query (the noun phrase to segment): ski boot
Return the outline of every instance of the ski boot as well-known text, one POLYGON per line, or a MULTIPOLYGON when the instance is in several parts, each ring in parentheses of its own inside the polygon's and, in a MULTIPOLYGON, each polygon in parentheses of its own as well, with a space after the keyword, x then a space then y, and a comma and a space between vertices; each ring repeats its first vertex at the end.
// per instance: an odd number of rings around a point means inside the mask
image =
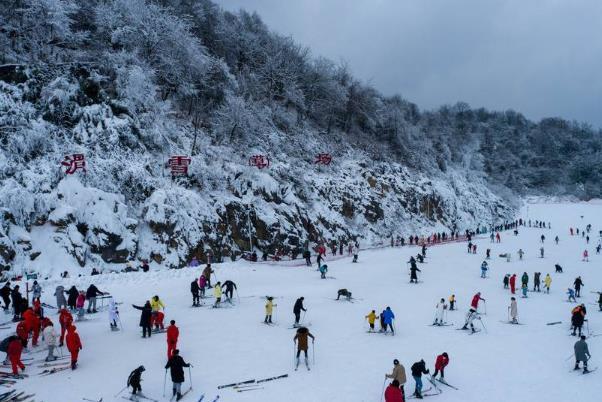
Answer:
POLYGON ((310 371, 310 368, 307 356, 305 359, 305 364, 308 371, 310 371))
POLYGON ((578 364, 576 364, 574 368, 574 371, 576 371, 580 369, 578 364))
POLYGON ((299 370, 298 369, 298 367, 300 362, 299 357, 296 358, 295 371, 299 370))

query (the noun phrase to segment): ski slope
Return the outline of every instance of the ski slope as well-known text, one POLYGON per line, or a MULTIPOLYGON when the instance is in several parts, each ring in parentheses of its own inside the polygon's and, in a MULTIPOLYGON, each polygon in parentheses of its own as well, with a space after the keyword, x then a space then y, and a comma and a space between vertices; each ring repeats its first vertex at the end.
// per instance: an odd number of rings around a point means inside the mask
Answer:
MULTIPOLYGON (((576 397, 581 401, 597 401, 602 390, 602 369, 586 376, 572 370, 574 337, 569 336, 571 305, 564 294, 577 275, 581 275, 585 284, 580 301, 587 304, 590 331, 602 335, 602 315, 595 305, 598 290, 602 291, 602 257, 594 253, 598 230, 602 230, 602 201, 583 203, 542 203, 529 205, 528 218, 550 221, 553 229, 520 228, 517 238, 510 231, 502 232, 501 244, 491 244, 487 235, 477 239, 477 255, 466 254, 466 242, 429 247, 418 285, 410 284, 406 261, 418 252, 418 247, 390 248, 361 252, 357 265, 348 258, 328 262, 330 279, 322 280, 314 267, 238 262, 214 266, 218 280, 231 279, 237 283, 240 300, 233 308, 191 308, 190 282, 199 276, 203 268, 107 275, 40 282, 45 290, 43 301, 55 305, 53 291, 57 284, 87 288, 92 279, 101 291, 110 291, 119 303, 124 331, 110 332, 106 312, 96 314, 88 321, 76 323, 84 346, 80 354, 78 369, 41 377, 34 374, 43 369, 27 366, 28 378, 17 383, 17 388, 36 393, 36 402, 80 401, 85 398, 107 401, 124 401, 114 395, 125 386, 128 373, 142 363, 146 368, 142 385, 144 393, 162 401, 166 347, 165 333, 143 340, 138 326, 139 314, 130 304, 140 305, 157 293, 166 304, 166 320, 175 319, 180 329, 179 348, 184 359, 194 365, 192 371, 193 391, 182 400, 196 402, 202 393, 209 402, 219 394, 221 401, 278 401, 379 402, 385 373, 390 373, 395 357, 405 366, 408 377, 406 391, 413 392, 414 383, 408 368, 422 357, 433 372, 435 357, 445 351, 451 356, 445 379, 460 390, 443 387, 443 394, 427 398, 450 402, 505 401, 565 401, 576 397), (553 275, 551 294, 529 293, 529 299, 518 298, 519 320, 527 325, 516 326, 505 324, 511 294, 502 288, 502 277, 507 273, 520 275, 527 271, 531 281, 535 270, 553 275), (299 296, 304 296, 310 330, 315 336, 315 361, 308 372, 302 364, 296 373, 293 369, 293 304, 299 296), (455 329, 462 325, 471 298, 479 290, 486 301, 487 314, 482 318, 487 330, 473 335, 455 329), (367 333, 366 314, 373 309, 379 311, 390 305, 396 316, 396 337, 367 333), (431 327, 437 301, 455 293, 459 311, 448 313, 447 320, 456 326, 431 327), (232 389, 217 390, 218 385, 285 374, 290 377, 266 383, 262 389, 239 393, 232 389), (275 296, 275 327, 263 325, 265 295, 275 296), (590 222, 593 227, 589 246, 582 237, 569 236, 569 226, 583 228, 590 222), (493 249, 488 279, 480 279, 480 267, 487 247, 493 249), (353 303, 335 300, 338 288, 348 288, 358 300, 353 303), (540 234, 545 234, 545 259, 539 258, 540 234), (497 256, 505 251, 513 254, 511 263, 497 256), (591 262, 581 262, 582 251, 588 248, 591 262), (554 263, 564 266, 564 274, 554 274, 554 263), (519 247, 526 252, 523 262, 518 260, 519 247), (562 321, 562 325, 546 326, 552 321, 562 321), (552 240, 557 234, 561 238, 558 246, 552 240)), ((588 339, 592 357, 590 369, 602 363, 602 336, 588 339)), ((56 313, 48 312, 58 328, 56 313)), ((171 393, 168 374, 166 392, 171 393)), ((208 306, 214 299, 204 299, 208 306)))

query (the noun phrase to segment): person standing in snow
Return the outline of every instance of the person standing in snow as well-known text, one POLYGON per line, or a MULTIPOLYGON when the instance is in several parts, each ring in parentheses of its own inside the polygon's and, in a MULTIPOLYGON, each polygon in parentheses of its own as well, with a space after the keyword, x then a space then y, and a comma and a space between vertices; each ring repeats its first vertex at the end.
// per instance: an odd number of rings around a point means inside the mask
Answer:
POLYGON ((540 237, 540 238, 542 245, 545 241, 545 236, 542 234, 540 237))
POLYGON ((79 352, 83 347, 79 335, 76 331, 77 330, 76 326, 72 325, 67 329, 66 342, 67 348, 71 355, 71 369, 74 370, 78 367, 77 366, 79 352))
POLYGON ((198 281, 195 279, 191 282, 190 286, 190 290, 192 295, 193 302, 192 307, 196 307, 200 306, 200 289, 198 281))
POLYGON ((445 303, 445 299, 441 298, 439 302, 436 306, 436 310, 435 319, 433 325, 438 326, 444 325, 444 313, 447 308, 447 306, 445 303))
POLYGON ((265 316, 264 323, 268 324, 272 324, 272 320, 273 308, 278 306, 277 305, 273 303, 273 297, 269 296, 266 297, 267 300, 265 306, 265 316))
POLYGON ((82 290, 83 291, 79 291, 79 294, 76 300, 76 304, 75 306, 77 310, 77 319, 80 320, 84 319, 85 309, 84 310, 85 304, 85 300, 86 300, 85 296, 85 292, 82 290))
POLYGON ((491 253, 491 249, 487 248, 486 251, 486 259, 489 260, 490 258, 491 253))
POLYGON ((385 402, 404 402, 404 396, 403 392, 399 387, 400 385, 398 380, 393 380, 390 384, 386 389, 384 393, 385 402))
POLYGON ((23 349, 23 344, 20 338, 15 336, 9 342, 7 348, 7 355, 10 362, 12 369, 12 373, 14 377, 19 375, 18 369, 25 370, 25 366, 21 360, 21 356, 23 349))
POLYGON ((119 316, 119 312, 116 304, 113 298, 111 298, 109 302, 109 307, 108 311, 110 327, 112 331, 116 331, 119 329, 118 326, 118 321, 120 321, 119 316))
POLYGON ((220 306, 222 294, 221 282, 218 281, 215 285, 214 288, 214 294, 215 302, 213 306, 213 308, 217 308, 220 306))
POLYGON ((165 310, 165 305, 158 295, 156 295, 151 298, 150 304, 152 312, 151 317, 152 327, 154 324, 155 330, 163 330, 164 328, 163 320, 165 315, 163 311, 165 310))
POLYGON ((515 297, 511 297, 511 303, 509 307, 508 306, 509 313, 511 320, 510 322, 514 324, 518 324, 518 312, 516 299, 515 297))
POLYGON ((524 251, 521 249, 518 250, 519 260, 522 260, 524 255, 524 251))
POLYGON ((146 338, 148 332, 148 337, 150 338, 152 330, 152 322, 151 324, 152 316, 152 310, 150 302, 146 300, 146 303, 142 307, 134 305, 131 306, 137 310, 141 310, 141 314, 139 324, 143 331, 143 338, 146 338))
POLYGON ((308 353, 308 338, 312 338, 312 344, 315 340, 314 334, 313 336, 306 327, 299 327, 293 340, 297 346, 296 361, 295 370, 297 370, 299 365, 300 356, 301 352, 304 352, 305 358, 305 363, 308 370, 309 370, 308 353))
POLYGON ((301 313, 301 311, 307 312, 303 305, 304 297, 299 297, 296 301, 294 305, 293 312, 295 316, 295 321, 294 326, 298 326, 300 321, 301 313))
POLYGON ((237 290, 237 286, 234 282, 230 280, 226 280, 221 286, 222 290, 226 297, 226 301, 231 302, 235 290, 237 290))
POLYGON ((384 333, 388 332, 387 331, 387 327, 388 327, 392 330, 391 331, 394 336, 393 320, 395 319, 395 315, 394 314, 389 306, 387 306, 383 313, 384 333))
POLYGON ((544 258, 544 247, 540 247, 540 258, 544 258))
POLYGON ((145 367, 141 365, 130 373, 127 380, 127 385, 128 387, 132 387, 132 395, 136 395, 137 393, 142 391, 141 382, 141 376, 144 371, 145 371, 145 367))
POLYGON ((353 249, 353 258, 352 262, 355 263, 357 263, 358 262, 359 248, 360 247, 354 246, 353 249))
MULTIPOLYGON (((318 270, 319 270, 322 264, 323 259, 322 254, 323 253, 319 253, 316 259, 317 267, 318 265, 318 270)), ((351 245, 350 246, 351 248, 351 245)))
POLYGON ((305 259, 306 264, 307 266, 311 266, 311 253, 308 248, 303 251, 303 256, 305 259))
POLYGON ((584 336, 580 336, 580 340, 574 344, 574 353, 576 361, 575 365, 574 370, 579 370, 579 363, 583 361, 583 368, 584 366, 583 372, 584 374, 588 373, 587 363, 591 356, 588 346, 585 340, 587 338, 584 336))
POLYGON ((416 262, 416 260, 412 257, 409 262, 410 262, 410 274, 411 276, 410 283, 418 283, 417 272, 421 272, 421 270, 417 267, 416 262))
POLYGON ((435 380, 437 376, 440 372, 440 381, 444 382, 444 372, 445 368, 449 363, 449 358, 448 354, 445 352, 440 355, 437 356, 435 364, 435 371, 432 377, 435 380))
POLYGON ((10 282, 6 282, 6 283, 0 290, 0 296, 1 296, 4 303, 3 310, 4 308, 5 312, 9 309, 11 303, 11 299, 10 298, 12 290, 10 287, 10 282))
POLYGON ((582 304, 573 308, 572 313, 571 319, 572 329, 572 335, 575 336, 577 331, 578 331, 580 337, 582 333, 582 329, 585 319, 586 311, 585 306, 582 304))
POLYGON ((42 289, 37 280, 34 280, 32 287, 32 299, 41 298, 42 290, 42 289))
POLYGON ((486 278, 486 274, 488 269, 488 265, 486 261, 483 261, 481 265, 481 278, 486 278))
POLYGON ((455 294, 452 294, 449 298, 450 307, 449 310, 451 311, 455 310, 455 305, 456 301, 455 294))
POLYGON ((205 278, 207 285, 208 288, 212 288, 211 281, 211 274, 215 272, 211 267, 211 264, 207 264, 202 273, 202 274, 205 278))
POLYGON ((88 301, 88 305, 87 312, 88 314, 97 312, 96 307, 96 299, 98 295, 104 295, 107 293, 99 291, 97 287, 93 284, 91 284, 87 290, 86 293, 86 298, 88 301))
POLYGON ((72 325, 73 320, 73 316, 72 315, 67 308, 63 306, 59 313, 59 323, 61 327, 61 332, 59 340, 60 340, 59 344, 59 348, 63 346, 64 337, 66 333, 68 327, 72 325))
POLYGON ((200 292, 200 296, 201 298, 205 298, 205 289, 207 284, 206 279, 204 275, 201 275, 199 278, 198 284, 200 292))
POLYGON ((522 292, 522 298, 527 298, 528 296, 528 289, 527 284, 524 284, 523 282, 521 290, 522 292))
POLYGON ((52 322, 48 321, 47 325, 45 327, 42 332, 44 340, 46 344, 48 351, 47 357, 45 359, 46 362, 55 361, 58 358, 54 355, 54 351, 56 344, 57 336, 52 322))
POLYGON ((179 329, 175 324, 175 320, 171 320, 170 325, 167 329, 166 333, 167 345, 167 358, 168 360, 172 357, 174 352, 177 348, 177 346, 179 335, 179 329))
POLYGON ((369 314, 365 316, 365 319, 367 319, 370 327, 369 332, 374 332, 375 327, 375 323, 377 316, 374 309, 369 314))
POLYGON ((541 272, 535 272, 534 275, 534 286, 533 291, 536 292, 534 291, 540 292, 541 274, 541 272))
POLYGON ((185 380, 184 371, 184 367, 191 367, 190 363, 186 363, 179 353, 179 349, 175 349, 172 356, 166 364, 165 369, 170 369, 170 373, 172 382, 172 394, 176 399, 178 402, 182 397, 181 387, 185 380))
POLYGON ((415 381, 415 390, 414 395, 419 399, 423 399, 422 392, 422 374, 429 374, 430 371, 426 368, 424 360, 421 359, 420 361, 415 363, 411 366, 411 370, 412 376, 415 381))
POLYGON ((59 285, 60 286, 57 286, 55 290, 54 295, 56 299, 56 305, 57 309, 61 309, 62 307, 67 305, 67 302, 65 298, 65 293, 66 293, 63 286, 59 285))
POLYGON ((521 278, 521 282, 522 286, 528 286, 529 278, 528 274, 525 272, 524 272, 521 278))
POLYGON ((508 289, 509 288, 509 284, 510 274, 506 274, 503 279, 503 285, 504 289, 508 289))
POLYGON ((580 296, 581 287, 584 286, 583 282, 580 276, 579 276, 575 279, 574 283, 575 295, 578 299, 580 296))
POLYGON ((544 286, 547 294, 549 294, 550 289, 552 281, 551 277, 548 273, 544 279, 544 286))
POLYGON ((76 310, 77 299, 79 295, 79 292, 75 286, 72 286, 68 291, 67 305, 71 311, 71 312, 75 312, 76 310))
POLYGON ((11 292, 11 297, 13 306, 14 314, 13 321, 17 321, 20 320, 22 312, 24 311, 23 306, 23 300, 24 300, 19 290, 19 285, 15 285, 11 292))
POLYGON ((393 369, 391 374, 385 374, 385 378, 390 379, 397 381, 399 385, 398 385, 401 390, 405 395, 404 386, 407 380, 406 375, 405 367, 400 363, 398 359, 394 359, 393 363, 394 365, 393 369))

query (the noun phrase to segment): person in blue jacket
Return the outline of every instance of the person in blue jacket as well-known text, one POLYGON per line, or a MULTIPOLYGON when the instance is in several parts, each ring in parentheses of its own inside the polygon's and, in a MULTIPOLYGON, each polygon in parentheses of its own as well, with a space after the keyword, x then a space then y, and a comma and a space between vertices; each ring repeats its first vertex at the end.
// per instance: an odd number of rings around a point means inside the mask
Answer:
POLYGON ((486 273, 488 269, 488 265, 486 261, 483 261, 482 265, 481 263, 481 278, 486 278, 486 273))
POLYGON ((386 334, 387 330, 387 326, 388 327, 390 328, 392 333, 394 334, 394 331, 392 323, 395 318, 395 316, 390 307, 386 307, 386 308, 383 312, 384 331, 386 334))

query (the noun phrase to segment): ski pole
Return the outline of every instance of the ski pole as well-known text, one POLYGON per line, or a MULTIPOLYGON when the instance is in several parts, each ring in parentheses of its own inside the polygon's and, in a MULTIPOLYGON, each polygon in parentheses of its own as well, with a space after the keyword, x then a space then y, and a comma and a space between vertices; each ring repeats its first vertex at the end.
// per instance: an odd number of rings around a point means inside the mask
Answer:
POLYGON ((482 320, 483 319, 478 320, 480 321, 483 327, 483 328, 487 334, 487 330, 482 320))
POLYGON ((385 379, 384 379, 382 388, 381 392, 380 401, 382 402, 382 401, 384 397, 384 392, 387 380, 386 376, 385 379))
POLYGON ((314 366, 316 364, 315 359, 315 343, 312 339, 312 358, 314 366))
POLYGON ((240 299, 239 294, 237 289, 235 287, 235 290, 237 298, 238 303, 240 303, 240 299))
POLYGON ((115 393, 115 397, 119 396, 128 386, 126 385, 125 387, 120 390, 116 395, 115 393))
POLYGON ((163 392, 163 397, 165 397, 166 380, 167 370, 168 369, 165 369, 164 379, 163 392))
POLYGON ((303 313, 303 315, 299 324, 301 324, 305 321, 304 320, 306 313, 306 309, 303 313))
POLYGON ((189 365, 188 369, 189 373, 189 375, 190 389, 192 390, 193 387, 192 382, 191 370, 191 366, 189 365))

